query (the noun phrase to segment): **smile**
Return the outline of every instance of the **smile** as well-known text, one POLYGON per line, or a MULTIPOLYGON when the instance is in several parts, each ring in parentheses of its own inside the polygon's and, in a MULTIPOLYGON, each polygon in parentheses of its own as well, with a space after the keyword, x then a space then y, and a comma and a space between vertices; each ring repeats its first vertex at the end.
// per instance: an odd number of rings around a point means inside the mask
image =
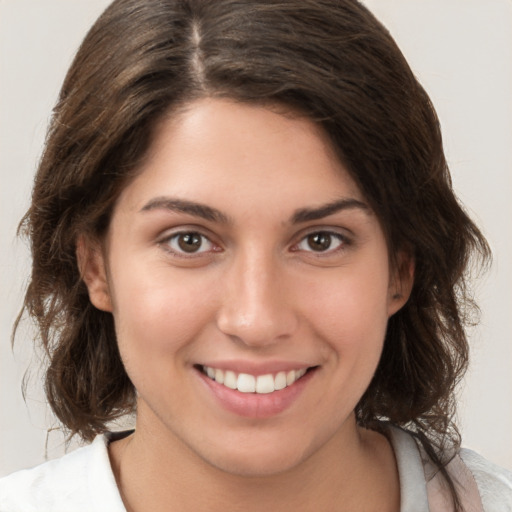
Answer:
POLYGON ((269 394, 286 388, 294 383, 306 374, 307 370, 306 368, 297 369, 286 372, 282 371, 275 374, 266 374, 257 376, 245 373, 236 373, 230 370, 223 370, 207 366, 202 366, 200 370, 212 380, 230 389, 245 393, 269 394))

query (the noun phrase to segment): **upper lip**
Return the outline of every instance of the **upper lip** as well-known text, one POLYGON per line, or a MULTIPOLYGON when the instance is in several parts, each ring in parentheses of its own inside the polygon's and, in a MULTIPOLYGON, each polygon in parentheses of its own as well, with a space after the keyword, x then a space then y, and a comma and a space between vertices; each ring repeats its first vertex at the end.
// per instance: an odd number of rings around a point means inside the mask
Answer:
POLYGON ((200 366, 223 370, 224 371, 232 371, 238 374, 243 373, 256 376, 270 374, 276 374, 283 371, 286 372, 293 370, 307 369, 317 365, 296 361, 281 361, 275 360, 262 362, 242 360, 217 360, 213 361, 206 361, 199 364, 200 366))

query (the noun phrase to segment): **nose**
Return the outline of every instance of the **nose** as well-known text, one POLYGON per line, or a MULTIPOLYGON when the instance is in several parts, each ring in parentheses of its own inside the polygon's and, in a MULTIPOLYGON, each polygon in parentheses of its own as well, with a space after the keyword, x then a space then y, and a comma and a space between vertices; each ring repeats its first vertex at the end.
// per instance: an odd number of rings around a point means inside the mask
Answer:
POLYGON ((224 276, 222 303, 217 318, 218 328, 225 334, 248 346, 255 347, 265 347, 276 343, 291 336, 297 328, 298 322, 297 316, 291 299, 293 294, 287 281, 284 268, 276 263, 271 255, 264 255, 253 252, 242 255, 234 260, 224 276))

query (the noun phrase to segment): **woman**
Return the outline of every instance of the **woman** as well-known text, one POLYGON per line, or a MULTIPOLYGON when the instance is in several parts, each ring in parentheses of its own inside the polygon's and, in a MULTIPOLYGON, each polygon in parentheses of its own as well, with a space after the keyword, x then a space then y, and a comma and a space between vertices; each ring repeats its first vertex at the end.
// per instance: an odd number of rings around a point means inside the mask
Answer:
POLYGON ((50 355, 45 389, 51 406, 67 430, 94 443, 59 460, 3 479, 0 484, 0 510, 208 510, 227 509, 262 510, 500 510, 512 505, 512 477, 471 452, 462 450, 454 424, 454 386, 464 373, 468 357, 463 321, 465 270, 472 254, 488 257, 488 247, 482 235, 460 207, 451 189, 437 119, 429 100, 386 30, 358 2, 296 1, 273 2, 117 0, 90 30, 65 80, 35 184, 31 208, 24 219, 35 259, 24 308, 39 322, 42 343, 50 355), (110 421, 136 411, 135 432, 108 433, 110 421))

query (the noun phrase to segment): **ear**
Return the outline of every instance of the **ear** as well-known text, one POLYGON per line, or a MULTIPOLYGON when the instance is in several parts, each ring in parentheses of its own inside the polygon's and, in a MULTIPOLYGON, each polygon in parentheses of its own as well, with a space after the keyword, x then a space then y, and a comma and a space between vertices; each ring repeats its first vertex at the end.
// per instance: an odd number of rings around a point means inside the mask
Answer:
POLYGON ((410 296, 413 287, 414 281, 415 265, 414 258, 410 252, 400 252, 397 257, 397 267, 392 273, 390 282, 388 300, 388 317, 390 317, 402 308, 406 303, 410 296))
POLYGON ((112 304, 106 269, 106 263, 101 244, 84 235, 80 235, 77 242, 76 255, 79 269, 82 279, 87 286, 90 300, 95 307, 103 311, 112 312, 112 304))

